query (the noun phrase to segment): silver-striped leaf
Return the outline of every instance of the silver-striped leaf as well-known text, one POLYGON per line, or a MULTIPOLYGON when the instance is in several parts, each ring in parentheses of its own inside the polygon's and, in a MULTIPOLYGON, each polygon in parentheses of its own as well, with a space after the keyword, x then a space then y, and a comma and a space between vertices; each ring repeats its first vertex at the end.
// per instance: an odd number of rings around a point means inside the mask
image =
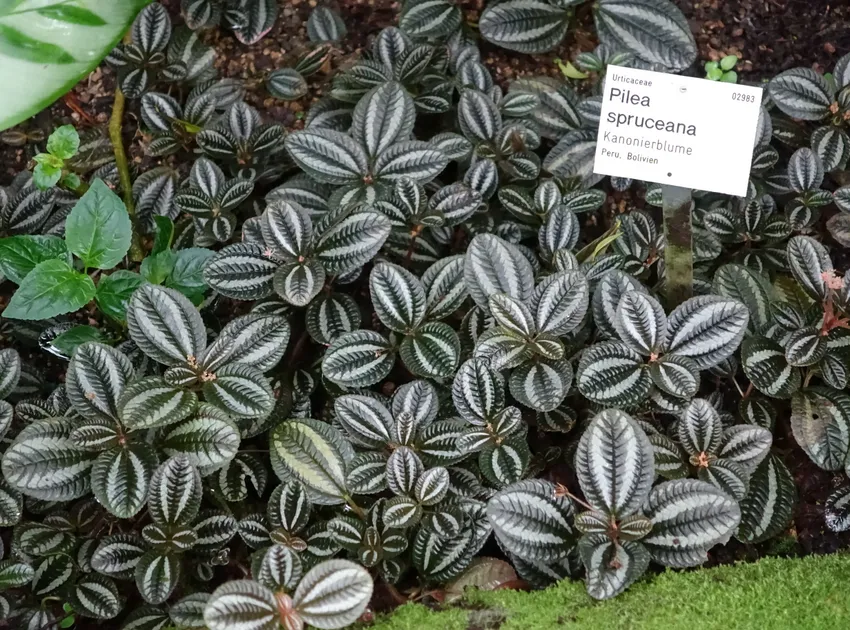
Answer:
POLYGON ((484 479, 497 488, 501 488, 517 482, 522 479, 528 468, 531 457, 531 453, 524 435, 517 435, 509 438, 498 444, 492 441, 481 450, 478 457, 478 466, 484 479))
POLYGON ((525 480, 514 484, 494 494, 487 503, 487 517, 500 544, 508 552, 530 562, 551 562, 566 557, 579 536, 573 526, 573 508, 569 498, 557 494, 555 483, 543 480, 525 480))
POLYGON ((357 395, 344 395, 334 399, 334 410, 336 419, 345 430, 354 444, 372 449, 380 449, 394 440, 396 431, 396 423, 390 411, 380 402, 371 396, 357 395))
POLYGON ((452 398, 455 408, 462 418, 475 425, 483 425, 489 422, 505 405, 504 381, 500 374, 489 366, 487 361, 480 359, 471 359, 463 363, 455 376, 452 387, 452 398))
POLYGON ((612 49, 631 53, 647 64, 657 64, 672 72, 686 70, 695 60, 697 51, 695 40, 685 16, 676 6, 667 0, 599 0, 594 10, 594 19, 600 43, 612 49))
POLYGON ((743 338, 749 319, 749 312, 744 304, 736 300, 712 296, 697 296, 684 302, 671 313, 668 320, 668 329, 669 341, 667 347, 669 353, 690 358, 701 369, 705 369, 716 365, 734 353, 743 338))
POLYGON ((114 534, 101 539, 91 559, 91 566, 94 571, 118 579, 133 579, 135 568, 138 562, 147 549, 147 545, 137 534, 114 534))
POLYGON ((424 527, 420 527, 412 543, 412 558, 414 566, 422 577, 430 582, 446 582, 461 574, 469 565, 475 552, 475 531, 467 525, 456 536, 448 537, 437 534, 424 527))
POLYGON ((690 403, 676 425, 677 436, 680 443, 687 453, 691 455, 699 455, 703 453, 718 455, 723 438, 723 425, 720 415, 707 399, 695 398, 690 403))
POLYGON ((707 551, 717 544, 725 544, 739 525, 741 518, 741 513, 736 501, 722 491, 700 480, 680 479, 661 483, 651 490, 643 513, 653 522, 652 532, 641 541, 649 551, 653 560, 666 566, 684 568, 701 564, 707 560, 707 551))
POLYGON ((361 319, 360 307, 350 295, 343 293, 332 293, 314 300, 307 306, 305 317, 306 328, 313 340, 324 345, 330 345, 343 334, 353 331, 360 327, 361 319))
POLYGON ((189 417, 197 408, 197 397, 195 393, 168 384, 162 378, 154 376, 140 379, 130 384, 124 392, 119 402, 119 412, 118 417, 123 425, 132 430, 148 429, 170 425, 189 417))
POLYGON ((430 378, 450 378, 455 372, 460 359, 461 348, 458 336, 452 327, 442 322, 427 322, 416 330, 413 334, 405 336, 399 350, 399 355, 407 368, 416 376, 430 378))
POLYGON ((587 347, 581 355, 576 375, 576 381, 579 391, 590 400, 604 405, 615 406, 626 406, 638 404, 646 398, 652 385, 652 381, 639 354, 621 342, 604 342, 587 347))
POLYGON ((650 560, 650 555, 645 547, 639 542, 627 540, 614 541, 605 534, 591 534, 582 537, 577 545, 586 571, 586 588, 589 595, 598 600, 609 599, 621 593, 642 576, 648 567, 650 560))
POLYGON ((92 468, 91 475, 92 492, 97 500, 112 514, 123 519, 131 518, 141 510, 147 498, 150 481, 158 462, 155 454, 148 444, 131 443, 110 448, 99 455, 92 468))
POLYGON ((235 580, 224 583, 213 592, 204 610, 204 621, 210 630, 277 630, 280 626, 278 609, 274 594, 269 588, 252 580, 235 580))
POLYGON ((288 303, 299 308, 308 305, 324 286, 326 278, 325 268, 317 261, 310 258, 301 262, 287 262, 280 266, 274 275, 273 284, 275 292, 288 303))
POLYGON ((148 508, 154 523, 164 526, 180 527, 188 525, 193 521, 199 512, 202 492, 202 484, 199 472, 190 462, 189 458, 183 455, 177 455, 170 458, 157 468, 151 479, 148 500, 148 508))
POLYGON ((365 94, 356 105, 352 116, 351 136, 364 148, 369 159, 374 159, 397 141, 406 140, 411 134, 415 120, 415 112, 412 98, 399 82, 388 81, 374 88, 365 94))
POLYGON ((824 518, 827 525, 832 531, 841 532, 850 529, 850 487, 845 486, 832 492, 826 499, 824 509, 824 518))
POLYGON ((75 584, 70 596, 70 602, 76 612, 85 617, 100 619, 111 619, 117 616, 123 607, 123 602, 116 585, 110 578, 97 575, 87 575, 75 584))
POLYGON ((825 279, 833 272, 833 265, 828 252, 824 246, 809 236, 795 236, 789 240, 787 245, 788 265, 796 280, 807 294, 816 300, 821 301, 825 300, 829 292, 825 279))
POLYGON ((293 200, 283 199, 279 196, 269 202, 259 221, 260 231, 263 242, 288 260, 293 261, 308 255, 312 246, 313 234, 313 226, 309 213, 299 204, 293 200))
POLYGON ((368 157, 362 147, 349 135, 334 130, 310 128, 312 129, 291 133, 286 137, 285 146, 291 156, 301 169, 317 181, 337 185, 350 184, 362 179, 369 172, 368 157))
POLYGON ((90 471, 96 454, 77 447, 70 436, 77 423, 69 417, 37 421, 23 428, 5 452, 2 459, 2 472, 5 479, 14 489, 30 497, 47 501, 67 501, 84 496, 90 490, 90 471))
POLYGON ((176 587, 181 575, 181 568, 179 557, 172 553, 163 554, 155 550, 149 550, 141 557, 135 567, 135 577, 136 585, 140 594, 145 601, 152 604, 159 604, 165 602, 170 596, 176 587))
POLYGON ((364 568, 350 561, 339 559, 335 559, 320 563, 305 574, 292 597, 293 606, 303 620, 315 628, 330 629, 344 627, 356 621, 365 610, 372 596, 373 586, 372 578, 364 568))
POLYGON ((465 259, 462 254, 442 258, 430 266, 421 277, 422 284, 426 293, 427 315, 429 320, 437 320, 445 318, 457 311, 463 303, 469 293, 463 279, 465 259))
POLYGON ((808 120, 818 120, 829 114, 829 108, 833 101, 834 92, 822 75, 809 68, 795 68, 781 73, 769 81, 768 91, 772 101, 785 113, 795 119, 808 120))
POLYGON ((496 293, 503 293, 523 303, 529 302, 534 286, 534 273, 529 262, 516 246, 494 235, 488 234, 479 234, 473 238, 466 253, 464 269, 464 280, 471 297, 482 308, 487 309, 489 296, 496 293))
POLYGON ((204 475, 210 474, 226 465, 237 453, 240 443, 240 431, 228 416, 204 404, 194 416, 170 427, 162 436, 161 447, 168 456, 183 455, 204 475))
POLYGON ((382 214, 370 211, 358 211, 337 222, 323 232, 316 246, 316 254, 328 274, 337 274, 361 267, 372 259, 383 245, 391 231, 390 221, 382 214))
POLYGON ((687 400, 694 396, 698 392, 700 381, 700 373, 695 363, 686 357, 675 355, 667 355, 656 361, 650 363, 649 368, 650 377, 657 388, 671 396, 687 400))
POLYGON ((795 393, 791 401, 791 427, 796 441, 816 465, 825 470, 842 470, 850 449, 850 397, 845 393, 826 388, 808 388, 795 393))
POLYGON ((272 252, 255 243, 237 243, 225 247, 214 255, 204 267, 204 281, 214 290, 226 296, 239 300, 255 300, 267 297, 274 293, 273 279, 281 261, 275 258, 272 252))
POLYGON ((576 453, 576 471, 581 488, 588 502, 596 509, 619 519, 637 512, 642 506, 650 490, 655 475, 652 447, 645 433, 636 422, 623 412, 616 410, 606 410, 596 415, 582 434, 576 453))
POLYGON ((507 49, 529 54, 546 52, 556 47, 566 35, 571 12, 540 0, 511 0, 489 5, 481 15, 479 26, 483 39, 507 49))
POLYGON ((536 359, 525 363, 512 371, 509 381, 510 392, 518 402, 539 412, 549 412, 560 406, 567 394, 572 383, 573 373, 570 363, 565 360, 536 359))
POLYGON ((758 466, 750 479, 750 488, 746 497, 740 502, 741 522, 734 537, 743 542, 753 544, 775 537, 785 531, 791 522, 797 497, 793 476, 780 458, 775 455, 770 455, 758 466))
POLYGON ((749 322, 752 330, 759 330, 768 323, 771 312, 770 304, 771 298, 769 287, 769 283, 763 274, 747 266, 735 264, 725 264, 718 268, 714 275, 712 282, 712 288, 713 292, 724 297, 735 299, 743 303, 747 306, 750 316, 749 322))
POLYGON ((801 387, 802 377, 799 369, 788 364, 783 348, 776 342, 767 338, 757 337, 746 340, 742 346, 741 355, 741 363, 745 374, 757 389, 768 396, 776 398, 789 398, 801 387))
POLYGON ((67 370, 65 387, 68 398, 76 411, 85 418, 113 420, 118 419, 118 401, 129 381, 133 378, 134 370, 130 359, 118 350, 97 342, 90 342, 79 345, 73 355, 67 370))
POLYGON ((643 355, 657 354, 666 344, 667 338, 667 318, 659 302, 650 296, 638 291, 629 291, 623 295, 618 305, 613 323, 619 337, 622 341, 635 351, 643 355))
POLYGON ((142 352, 157 361, 169 366, 177 365, 197 359, 205 348, 207 339, 205 326, 197 309, 184 295, 175 290, 151 284, 144 284, 134 292, 127 309, 127 323, 130 336, 142 352))
POLYGON ((341 335, 331 343, 322 361, 322 373, 329 380, 343 387, 364 387, 377 383, 388 375, 395 361, 395 353, 390 342, 377 332, 368 330, 359 330, 341 335))
POLYGON ((370 274, 369 284, 372 303, 376 314, 383 324, 392 330, 408 334, 415 330, 426 316, 426 294, 421 281, 414 274, 400 266, 391 263, 381 262, 374 266, 370 274))
POLYGON ((586 279, 580 272, 566 271, 547 276, 534 290, 531 300, 531 307, 535 314, 537 332, 558 336, 566 335, 576 329, 584 319, 590 301, 590 288, 586 279))

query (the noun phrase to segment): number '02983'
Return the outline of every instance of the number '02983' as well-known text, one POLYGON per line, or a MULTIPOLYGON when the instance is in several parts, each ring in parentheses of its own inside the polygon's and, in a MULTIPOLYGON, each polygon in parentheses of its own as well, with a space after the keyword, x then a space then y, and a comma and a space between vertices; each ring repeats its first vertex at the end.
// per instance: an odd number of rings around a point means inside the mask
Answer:
POLYGON ((736 101, 747 102, 754 102, 756 96, 749 94, 734 92, 732 95, 732 99, 736 101))

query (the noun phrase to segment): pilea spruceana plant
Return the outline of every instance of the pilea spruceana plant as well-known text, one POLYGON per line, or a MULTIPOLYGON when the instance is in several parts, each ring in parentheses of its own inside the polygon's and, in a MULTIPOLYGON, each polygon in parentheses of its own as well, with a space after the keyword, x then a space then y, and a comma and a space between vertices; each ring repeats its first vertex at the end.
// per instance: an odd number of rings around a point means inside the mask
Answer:
MULTIPOLYGON (((14 132, 34 145, 33 162, 0 190, 0 523, 0 614, 17 628, 42 630, 101 622, 122 630, 265 630, 345 627, 368 618, 376 580, 397 597, 455 599, 465 587, 520 583, 540 588, 562 579, 584 579, 591 598, 613 598, 656 567, 683 568, 761 553, 790 539, 797 500, 793 451, 839 479, 823 508, 823 523, 833 531, 850 530, 850 280, 835 244, 850 245, 850 54, 824 76, 809 68, 787 70, 767 83, 756 135, 748 192, 740 198, 693 191, 693 281, 682 300, 671 300, 659 185, 593 173, 602 84, 611 65, 706 74, 708 79, 733 82, 732 57, 697 66, 697 47, 684 15, 668 0, 508 0, 485 3, 476 27, 484 40, 518 54, 558 49, 578 15, 592 17, 597 39, 552 71, 505 80, 483 56, 455 0, 403 0, 396 24, 370 33, 359 57, 346 55, 359 24, 327 3, 303 11, 307 41, 246 77, 219 78, 221 43, 244 50, 275 32, 280 4, 273 0, 183 0, 177 3, 138 2, 130 13, 86 1, 37 3, 24 0, 0 11, 0 59, 84 67, 74 25, 99 30, 96 44, 117 89, 109 127, 58 125, 53 134, 14 132), (61 41, 9 39, 24 10, 69 29, 61 41)), ((33 113, 16 102, 3 126, 33 113)))

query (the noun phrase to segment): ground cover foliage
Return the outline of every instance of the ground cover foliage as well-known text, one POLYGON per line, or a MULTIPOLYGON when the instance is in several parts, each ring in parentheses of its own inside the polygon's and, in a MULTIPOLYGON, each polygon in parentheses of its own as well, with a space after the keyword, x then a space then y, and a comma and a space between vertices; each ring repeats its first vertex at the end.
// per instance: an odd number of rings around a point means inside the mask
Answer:
MULTIPOLYGON (((337 628, 354 623, 369 607, 375 581, 399 593, 443 599, 474 586, 584 579, 590 597, 614 598, 655 565, 679 568, 701 565, 718 544, 766 542, 788 531, 798 490, 773 438, 777 423, 789 423, 797 443, 822 470, 850 473, 850 283, 837 269, 830 249, 850 241, 850 192, 844 170, 850 157, 850 55, 824 77, 805 67, 785 72, 766 83, 746 198, 694 192, 691 298, 670 301, 659 186, 592 173, 602 85, 609 63, 672 72, 693 70, 697 50, 683 15, 666 0, 598 0, 592 8, 600 46, 573 59, 563 80, 525 76, 502 87, 482 62, 477 37, 523 54, 549 50, 562 41, 581 2, 516 0, 489 4, 474 29, 451 0, 409 0, 356 63, 336 68, 336 45, 354 25, 325 5, 314 8, 306 28, 313 47, 264 78, 271 97, 304 99, 313 74, 333 72, 330 93, 312 105, 298 130, 286 130, 246 103, 240 81, 217 78, 213 52, 198 33, 223 26, 245 44, 259 41, 275 23, 279 5, 271 0, 183 0, 179 27, 160 3, 147 4, 106 62, 115 69, 120 97, 137 109, 149 156, 179 159, 131 173, 112 136, 60 126, 27 170, 0 192, 0 268, 7 288, 0 356, 0 526, 0 613, 25 629, 42 630, 107 619, 127 630, 337 628), (612 195, 626 200, 627 212, 611 215, 612 195)), ((850 528, 850 483, 829 498, 824 523, 836 532, 850 528)), ((43 18, 92 25, 91 3, 60 3, 43 18)), ((12 38, 25 58, 46 43, 12 38)))

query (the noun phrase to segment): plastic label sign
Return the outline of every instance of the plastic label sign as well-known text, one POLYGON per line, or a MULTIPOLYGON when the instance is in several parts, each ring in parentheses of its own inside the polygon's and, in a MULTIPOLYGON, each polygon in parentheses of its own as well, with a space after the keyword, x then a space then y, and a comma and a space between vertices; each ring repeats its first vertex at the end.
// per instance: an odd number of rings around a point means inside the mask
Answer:
POLYGON ((746 196, 762 96, 761 88, 609 65, 605 82, 595 157, 594 170, 596 174, 622 177, 738 196, 746 196))

